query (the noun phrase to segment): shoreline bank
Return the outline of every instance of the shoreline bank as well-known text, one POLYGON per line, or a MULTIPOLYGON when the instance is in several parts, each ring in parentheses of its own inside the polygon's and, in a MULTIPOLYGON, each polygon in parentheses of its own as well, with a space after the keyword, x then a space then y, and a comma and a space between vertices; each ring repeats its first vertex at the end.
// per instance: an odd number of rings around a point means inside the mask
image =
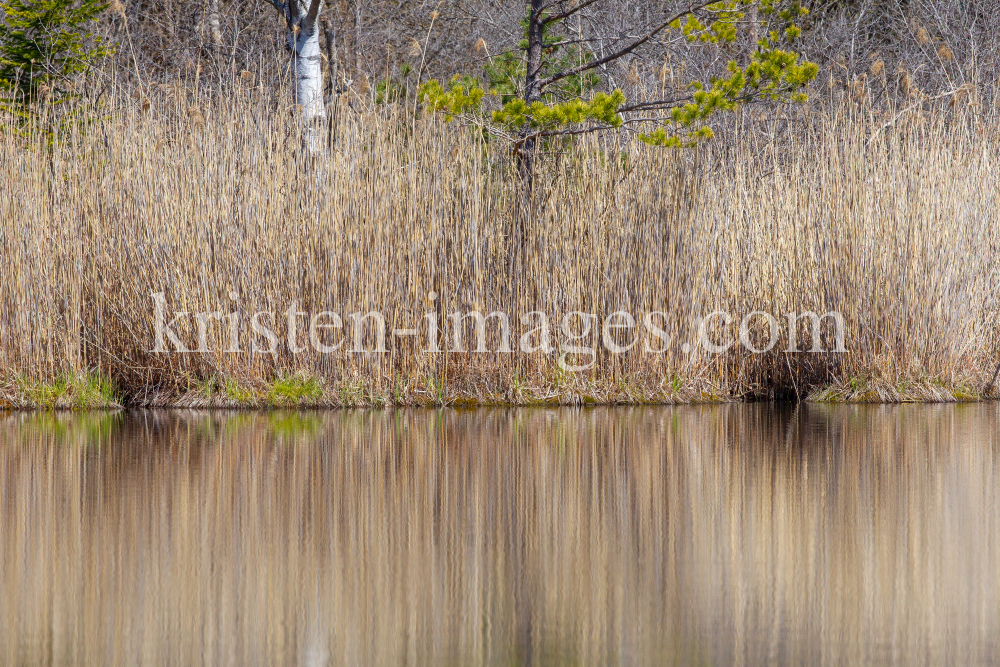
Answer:
POLYGON ((317 378, 294 374, 268 384, 244 384, 221 378, 210 378, 185 391, 166 392, 150 389, 122 393, 113 382, 97 375, 83 375, 47 382, 8 381, 0 396, 0 410, 55 410, 76 411, 143 408, 240 410, 263 411, 286 409, 355 409, 421 407, 425 408, 646 406, 780 401, 837 404, 906 404, 975 403, 999 399, 998 387, 976 389, 971 382, 946 383, 935 380, 907 380, 894 383, 857 380, 801 389, 797 394, 794 387, 776 386, 738 395, 704 382, 677 380, 658 387, 627 381, 574 382, 560 386, 516 382, 493 391, 478 391, 438 384, 432 377, 418 384, 402 383, 393 393, 361 382, 330 385, 317 378))

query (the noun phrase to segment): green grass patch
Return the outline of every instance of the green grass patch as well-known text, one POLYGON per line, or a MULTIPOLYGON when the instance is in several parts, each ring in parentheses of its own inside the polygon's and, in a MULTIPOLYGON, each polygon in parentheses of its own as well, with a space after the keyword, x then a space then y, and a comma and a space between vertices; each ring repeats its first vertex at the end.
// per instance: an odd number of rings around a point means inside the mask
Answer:
POLYGON ((243 405, 254 403, 257 399, 256 393, 251 389, 240 385, 239 382, 233 379, 226 379, 223 383, 223 392, 228 400, 243 405))
POLYGON ((275 381, 267 394, 267 402, 275 406, 294 406, 318 402, 323 397, 323 388, 321 380, 298 373, 282 377, 275 381))
POLYGON ((20 381, 19 386, 22 404, 26 407, 48 410, 61 409, 84 410, 119 408, 121 399, 120 393, 112 380, 98 371, 91 371, 82 373, 70 373, 64 374, 51 381, 20 381))

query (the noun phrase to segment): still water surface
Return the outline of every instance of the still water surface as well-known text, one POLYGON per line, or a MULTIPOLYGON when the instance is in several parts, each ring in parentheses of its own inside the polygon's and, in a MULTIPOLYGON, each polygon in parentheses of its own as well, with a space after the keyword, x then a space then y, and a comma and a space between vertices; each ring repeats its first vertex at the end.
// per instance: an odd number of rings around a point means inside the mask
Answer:
POLYGON ((17 414, 0 417, 0 661, 10 665, 333 665, 988 664, 1000 661, 1000 408, 988 404, 967 406, 840 407, 744 405, 676 408, 274 413, 153 412, 112 415, 17 414))

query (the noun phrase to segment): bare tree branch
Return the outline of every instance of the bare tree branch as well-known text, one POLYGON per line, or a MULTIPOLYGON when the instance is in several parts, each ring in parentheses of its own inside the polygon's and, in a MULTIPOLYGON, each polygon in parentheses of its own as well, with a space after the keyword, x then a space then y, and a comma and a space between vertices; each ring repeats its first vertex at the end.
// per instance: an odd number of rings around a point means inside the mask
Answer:
POLYGON ((524 136, 515 141, 512 146, 515 151, 519 151, 522 145, 529 141, 544 138, 562 136, 573 136, 592 132, 616 129, 613 125, 600 125, 573 129, 551 130, 541 130, 524 136))
POLYGON ((619 41, 625 38, 601 37, 595 37, 591 38, 585 38, 559 41, 546 43, 546 48, 553 48, 579 44, 587 44, 596 42, 619 41))
MULTIPOLYGON (((587 7, 601 1, 602 0, 585 0, 572 9, 565 10, 558 14, 544 17, 540 22, 544 25, 563 20, 573 15, 587 7)), ((567 0, 558 0, 543 7, 542 11, 546 11, 552 7, 564 5, 567 0)))
POLYGON ((683 102, 688 102, 692 100, 692 96, 687 96, 668 100, 659 100, 642 102, 619 108, 617 113, 626 113, 631 112, 655 110, 672 107, 683 102))
POLYGON ((718 1, 710 0, 700 2, 691 6, 666 20, 641 37, 622 49, 606 56, 550 76, 544 79, 538 84, 539 90, 560 80, 601 66, 619 59, 643 45, 665 29, 672 23, 688 15, 696 12, 718 1))

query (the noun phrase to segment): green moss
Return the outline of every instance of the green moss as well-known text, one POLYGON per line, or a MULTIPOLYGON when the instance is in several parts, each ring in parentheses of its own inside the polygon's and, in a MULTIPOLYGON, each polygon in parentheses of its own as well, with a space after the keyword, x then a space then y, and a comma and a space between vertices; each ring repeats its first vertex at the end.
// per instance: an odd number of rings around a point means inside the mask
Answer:
POLYGON ((960 383, 953 389, 953 394, 956 400, 965 402, 978 401, 984 398, 980 390, 966 383, 960 383))
POLYGON ((471 397, 460 397, 452 399, 450 403, 450 407, 457 408, 475 408, 484 404, 483 402, 471 397))
POLYGON ((939 377, 921 375, 915 378, 902 379, 891 384, 880 384, 876 379, 851 377, 843 384, 839 383, 816 389, 807 397, 807 401, 825 403, 883 403, 887 401, 886 396, 890 396, 889 402, 915 403, 922 402, 954 401, 959 402, 975 402, 985 399, 981 391, 964 380, 954 384, 939 377))

